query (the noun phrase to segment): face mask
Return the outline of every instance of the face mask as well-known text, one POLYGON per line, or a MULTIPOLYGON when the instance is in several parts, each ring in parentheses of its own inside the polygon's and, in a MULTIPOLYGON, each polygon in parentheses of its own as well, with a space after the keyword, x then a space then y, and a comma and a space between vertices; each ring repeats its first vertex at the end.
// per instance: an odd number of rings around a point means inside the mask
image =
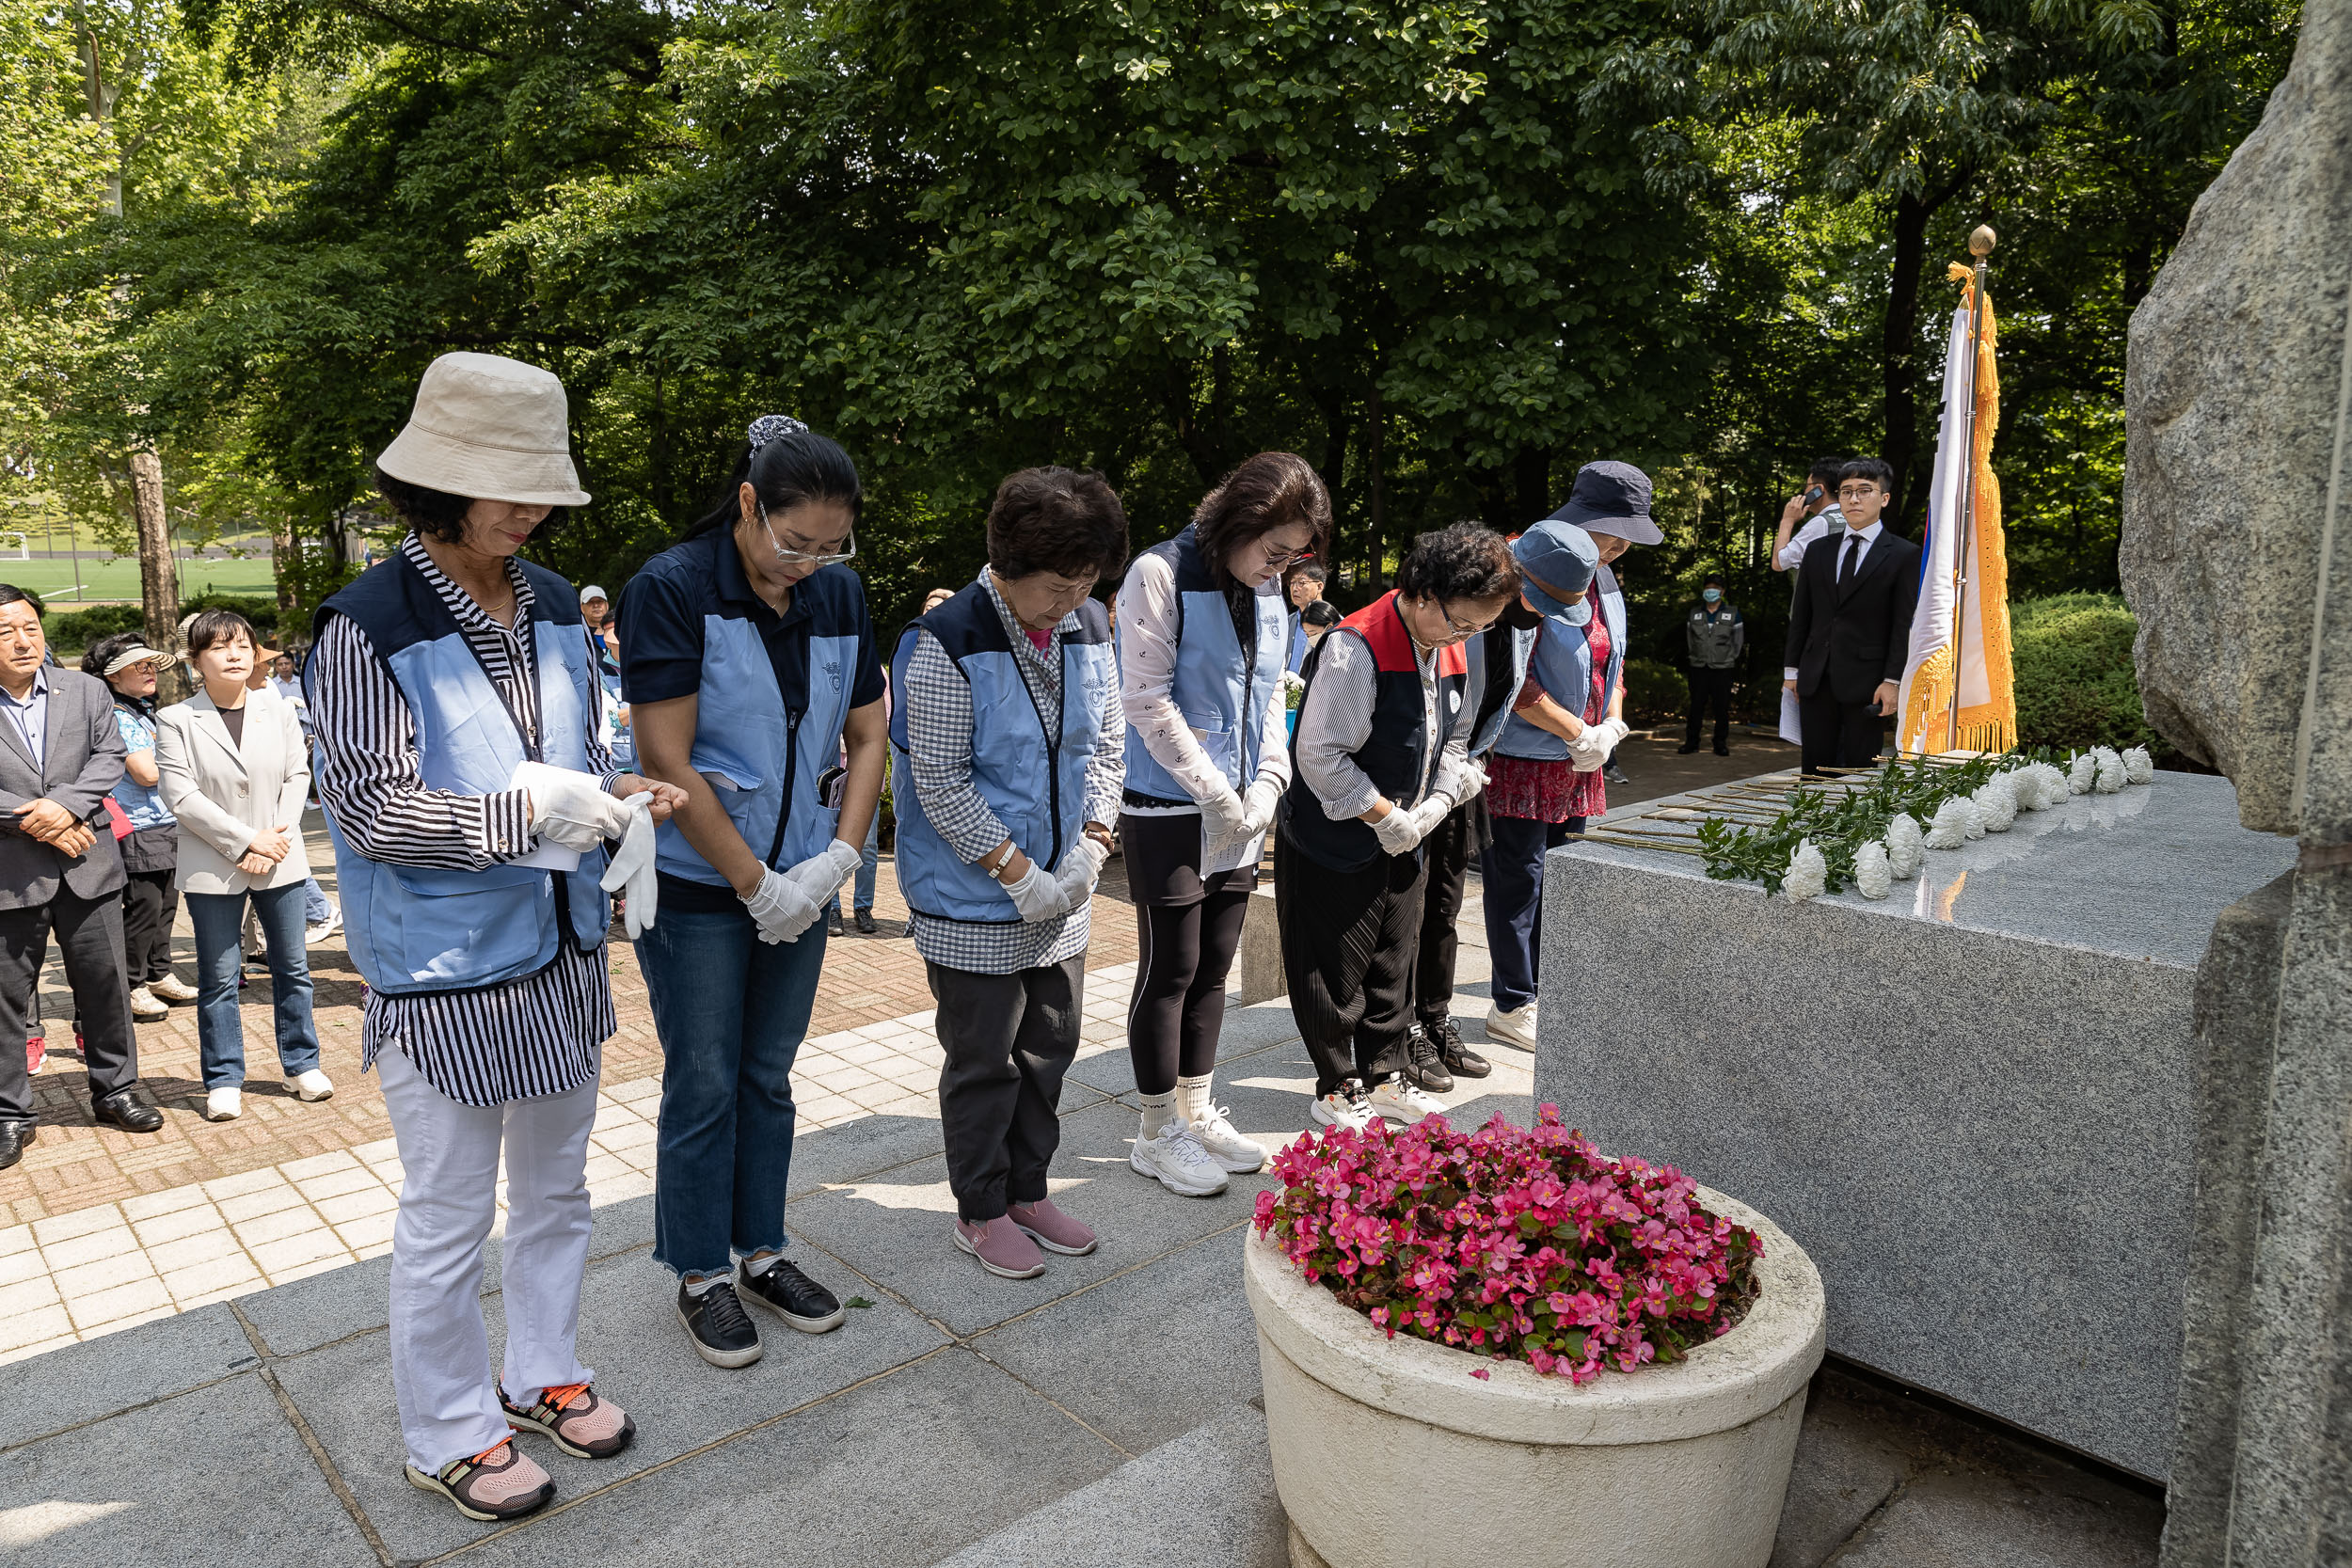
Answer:
POLYGON ((1522 600, 1514 597, 1498 619, 1499 624, 1508 629, 1521 631, 1534 629, 1542 624, 1543 616, 1538 612, 1528 608, 1522 600))
POLYGON ((1711 605, 1719 601, 1722 596, 1721 590, 1710 587, 1703 590, 1702 597, 1705 602, 1711 605))

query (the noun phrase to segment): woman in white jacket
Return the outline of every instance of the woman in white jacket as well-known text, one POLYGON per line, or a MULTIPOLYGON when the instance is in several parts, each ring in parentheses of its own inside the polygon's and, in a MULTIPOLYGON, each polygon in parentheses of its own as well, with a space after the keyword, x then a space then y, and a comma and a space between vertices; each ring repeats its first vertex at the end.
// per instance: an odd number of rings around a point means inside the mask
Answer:
POLYGON ((240 1114, 245 1068, 238 990, 244 911, 249 897, 263 931, 274 996, 277 1044, 283 1072, 301 1101, 323 1101, 334 1092, 321 1064, 305 947, 304 886, 310 871, 299 822, 310 784, 310 767, 295 708, 269 688, 248 689, 257 644, 250 624, 231 610, 199 613, 187 628, 188 652, 202 685, 194 696, 157 714, 156 762, 164 801, 179 821, 177 882, 186 900, 198 948, 199 1043, 209 1120, 231 1120, 240 1114))

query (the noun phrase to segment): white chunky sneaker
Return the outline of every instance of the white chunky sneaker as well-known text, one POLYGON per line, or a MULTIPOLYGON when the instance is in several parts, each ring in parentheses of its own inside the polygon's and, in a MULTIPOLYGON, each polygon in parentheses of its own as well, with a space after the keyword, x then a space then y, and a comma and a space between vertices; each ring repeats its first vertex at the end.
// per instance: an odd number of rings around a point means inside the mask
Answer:
POLYGON ((1400 1076, 1375 1086, 1370 1092, 1367 1102, 1373 1112, 1386 1118, 1406 1125, 1415 1123, 1431 1114, 1443 1112, 1447 1107, 1438 1098, 1400 1076))
POLYGON ((1225 1192, 1228 1182, 1224 1173, 1183 1118, 1172 1118, 1151 1137, 1136 1137, 1129 1159, 1133 1170, 1159 1180, 1168 1191, 1187 1196, 1208 1196, 1225 1192))
POLYGON ((236 1087, 210 1089, 207 1094, 204 1117, 207 1121, 221 1122, 236 1119, 241 1116, 241 1089, 236 1087))
POLYGON ((151 982, 147 989, 154 996, 167 1003, 186 1003, 195 1001, 199 994, 197 989, 182 980, 175 974, 167 974, 163 978, 151 982))
POLYGON ((1517 1010, 1492 1009, 1486 1022, 1486 1032, 1490 1040, 1533 1052, 1536 1046, 1537 1001, 1532 1000, 1517 1010))
POLYGON ((147 986, 133 988, 129 994, 130 1007, 133 1018, 139 1022, 157 1022, 168 1016, 170 1009, 167 1003, 153 994, 147 986))
POLYGON ((328 1076, 320 1069, 312 1069, 298 1074, 294 1081, 298 1099, 309 1103, 330 1099, 334 1092, 334 1085, 328 1076))
POLYGON ((1311 1116, 1315 1122, 1327 1126, 1349 1128, 1359 1132, 1366 1130, 1376 1117, 1360 1085, 1351 1079, 1343 1083, 1330 1094, 1319 1098, 1311 1108, 1311 1116))
POLYGON ((1227 1108, 1211 1103, 1203 1106, 1191 1123, 1193 1133, 1213 1161, 1222 1169, 1230 1173, 1248 1174, 1263 1169, 1267 1155, 1262 1146, 1234 1128, 1230 1121, 1227 1108))

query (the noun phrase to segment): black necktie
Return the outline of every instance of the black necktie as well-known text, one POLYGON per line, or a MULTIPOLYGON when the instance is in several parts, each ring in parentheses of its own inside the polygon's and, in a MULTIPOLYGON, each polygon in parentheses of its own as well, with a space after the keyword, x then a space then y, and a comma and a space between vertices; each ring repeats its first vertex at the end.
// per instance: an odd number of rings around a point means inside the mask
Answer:
POLYGON ((1850 536, 1847 551, 1842 561, 1838 581, 1841 587, 1851 581, 1865 540, 1858 532, 1850 536))

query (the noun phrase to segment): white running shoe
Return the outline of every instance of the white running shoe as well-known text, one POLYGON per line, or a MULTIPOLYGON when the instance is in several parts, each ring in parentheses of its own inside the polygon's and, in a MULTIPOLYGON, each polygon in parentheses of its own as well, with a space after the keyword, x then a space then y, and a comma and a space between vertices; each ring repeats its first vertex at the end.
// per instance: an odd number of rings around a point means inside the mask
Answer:
POLYGON ((170 1009, 167 1004, 153 994, 147 986, 133 988, 129 994, 130 1008, 133 1018, 139 1022, 155 1022, 168 1017, 170 1009))
POLYGON ((1225 1174, 1183 1118, 1172 1118, 1150 1138, 1136 1137, 1130 1159, 1132 1169, 1160 1181, 1168 1191, 1187 1196, 1207 1196, 1223 1193, 1229 1184, 1225 1174))
POLYGON ((1352 1079, 1332 1092, 1316 1100, 1311 1108, 1311 1117, 1316 1122, 1327 1126, 1349 1128, 1360 1132, 1368 1129, 1376 1117, 1361 1088, 1352 1079))
POLYGON ((308 1102, 321 1101, 330 1098, 334 1092, 334 1085, 326 1074, 319 1069, 312 1069, 298 1074, 294 1081, 298 1100, 308 1102))
POLYGON ((1485 1024, 1488 1039, 1532 1052, 1536 1048, 1538 1001, 1532 1000, 1517 1010, 1491 1009, 1485 1024))
POLYGON ((242 1115, 241 1089, 236 1087, 210 1089, 207 1094, 204 1117, 207 1121, 221 1122, 236 1119, 242 1115))
POLYGON ((1211 1103, 1202 1107, 1200 1115, 1191 1122, 1192 1132, 1215 1163, 1226 1172, 1239 1174, 1256 1173, 1263 1168, 1267 1156, 1262 1146, 1231 1125, 1227 1108, 1211 1103))
POLYGON ((305 945, 312 945, 333 935, 342 928, 342 914, 338 905, 330 903, 329 912, 326 918, 319 923, 306 926, 305 945))
POLYGON ((1369 1093, 1367 1103, 1373 1112, 1388 1119, 1410 1126, 1431 1114, 1443 1112, 1446 1108, 1438 1099, 1400 1075, 1377 1085, 1369 1093))

